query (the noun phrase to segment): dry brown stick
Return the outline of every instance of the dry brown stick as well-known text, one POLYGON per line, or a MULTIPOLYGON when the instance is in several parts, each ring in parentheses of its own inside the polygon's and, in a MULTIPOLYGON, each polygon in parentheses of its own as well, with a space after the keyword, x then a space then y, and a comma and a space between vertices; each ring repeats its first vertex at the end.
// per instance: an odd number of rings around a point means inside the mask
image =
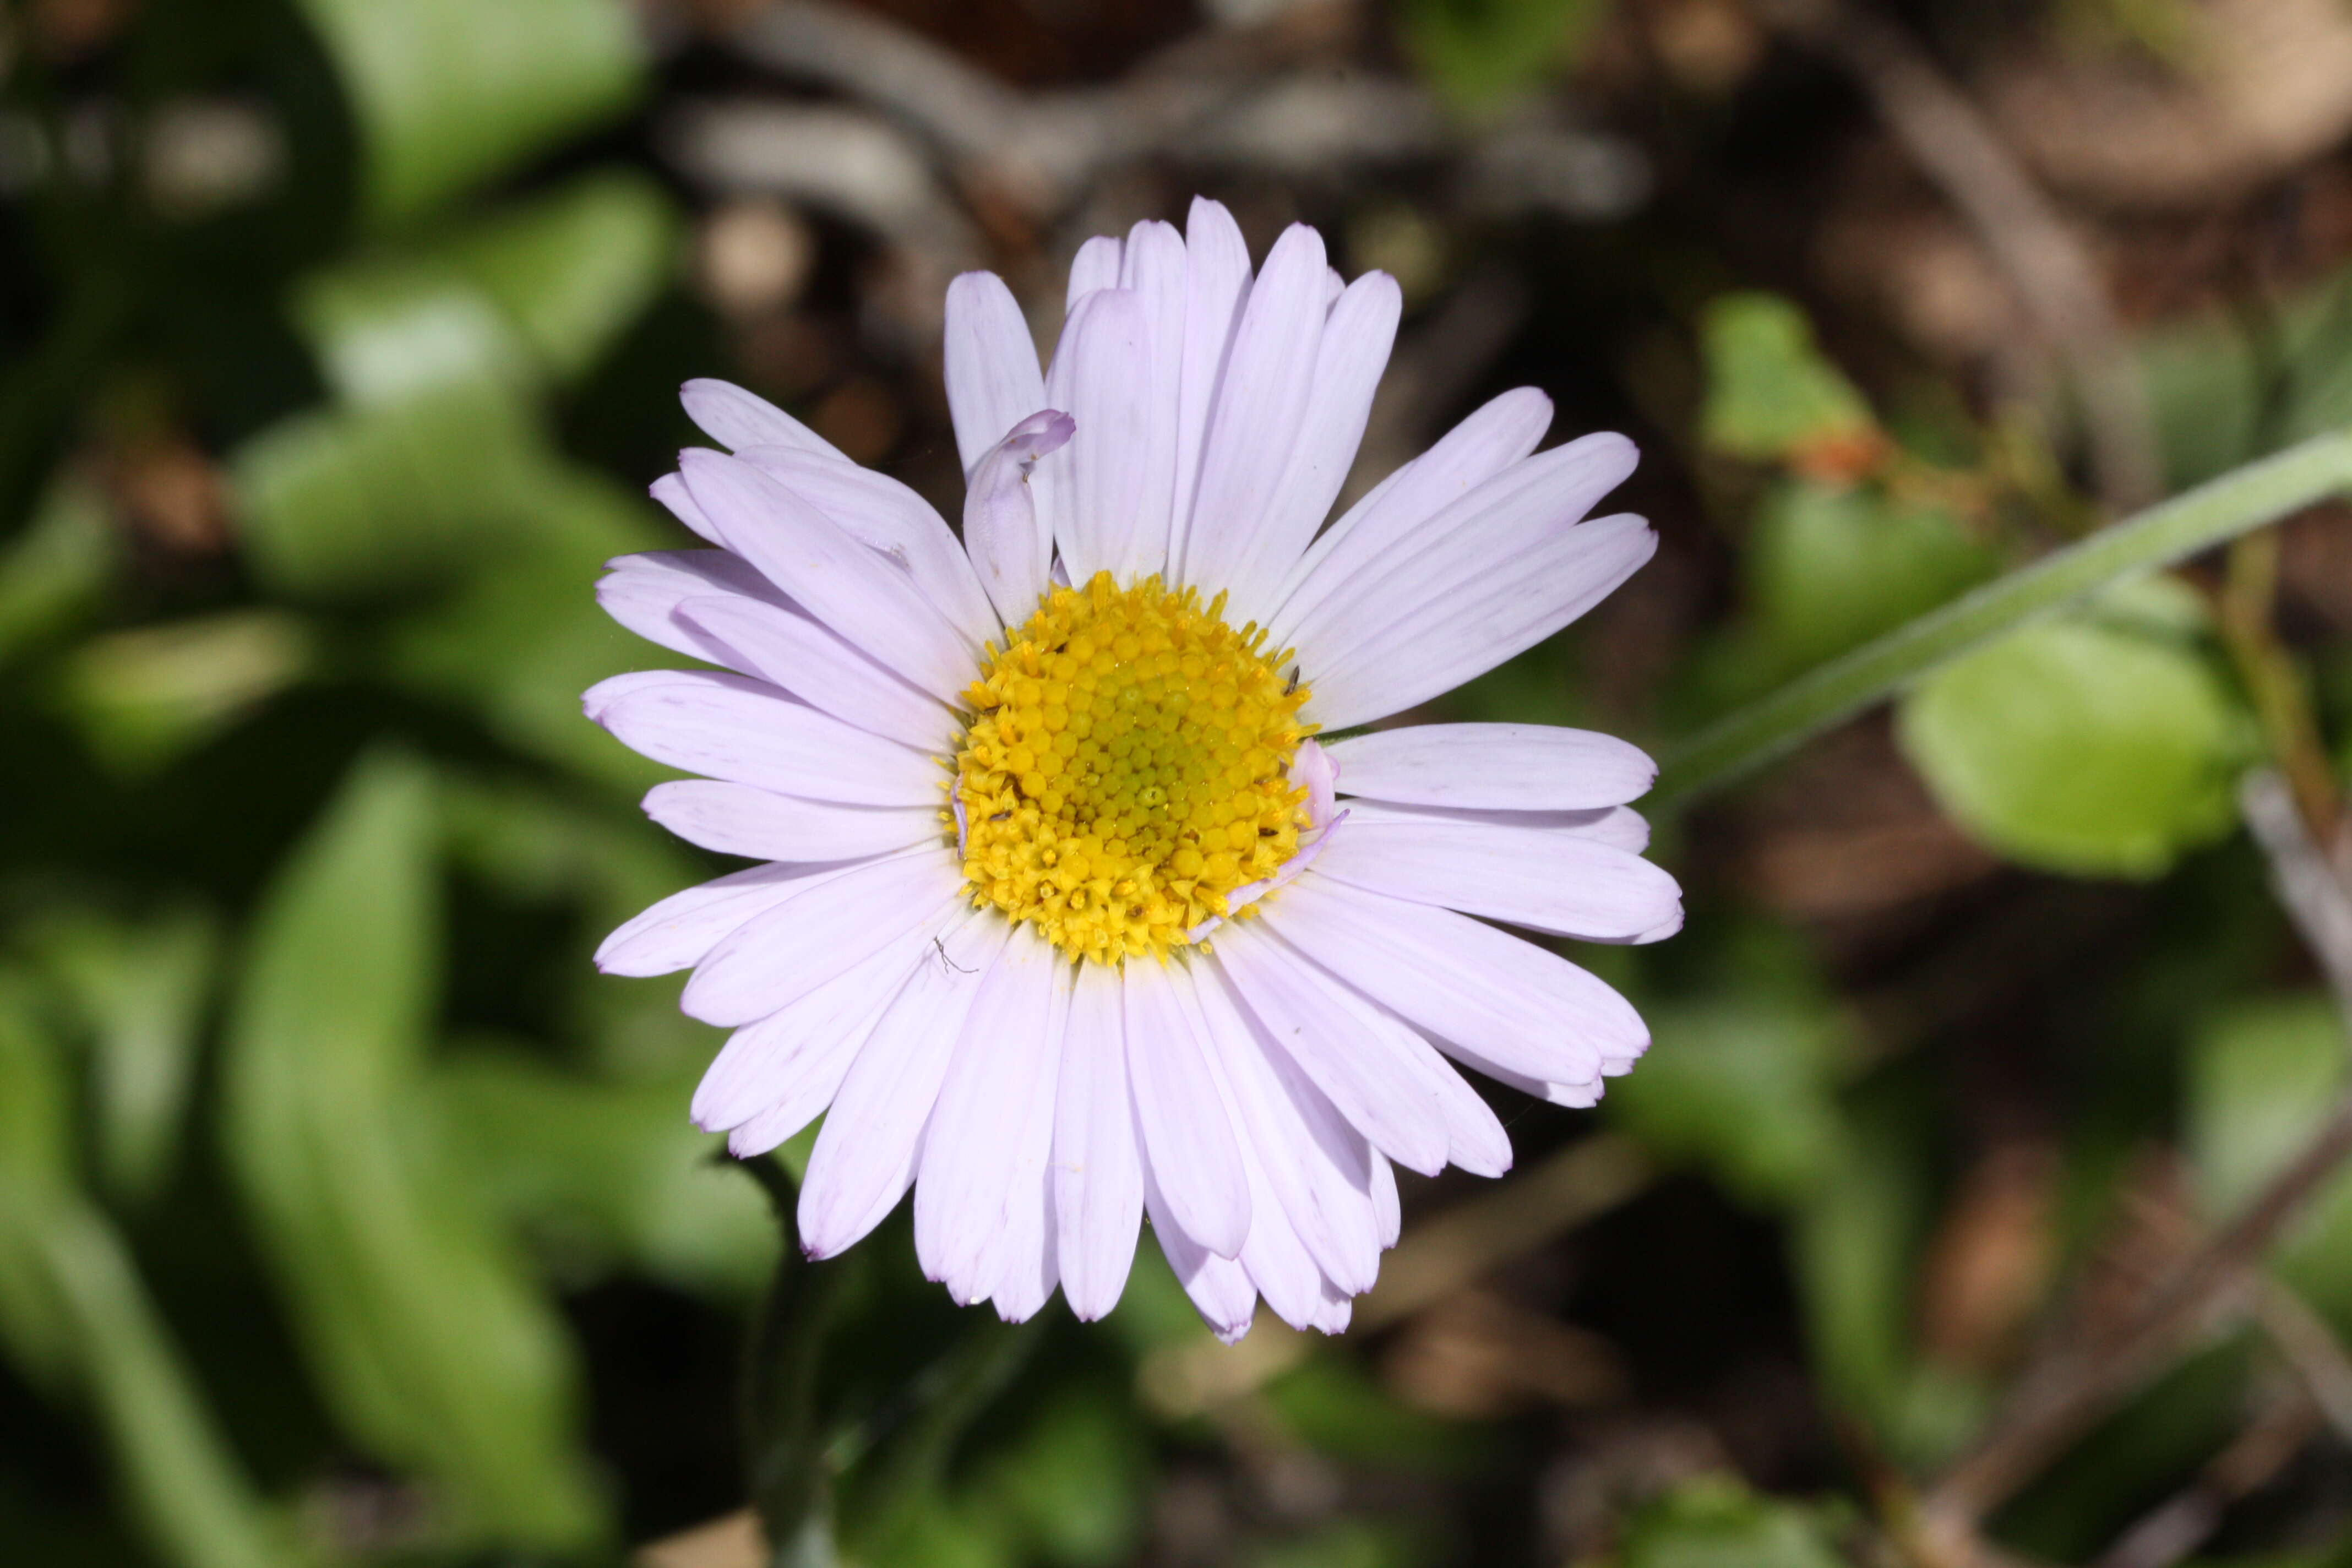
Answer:
POLYGON ((2240 790, 2241 812, 2252 837, 2266 854, 2273 891, 2321 968, 2348 1024, 2352 1027, 2352 897, 2326 852, 2315 842, 2294 791, 2278 773, 2263 769, 2247 776, 2240 790))
POLYGON ((1836 0, 1755 0, 1759 12, 1769 24, 1841 65, 1861 84, 1887 127, 1969 223, 2069 373, 2083 409, 2099 498, 2119 514, 2158 500, 2162 478, 2147 390, 2114 313, 2104 281, 2090 257, 1975 105, 1903 29, 1874 12, 1836 0))
POLYGON ((2194 1552, 2216 1531, 2228 1507, 2269 1482, 2294 1459, 2323 1424, 2312 1399, 2296 1391, 2285 1394, 2261 1409, 2232 1442, 2210 1461, 2193 1484, 2137 1521, 2095 1563, 2093 1568, 2170 1568, 2194 1552))

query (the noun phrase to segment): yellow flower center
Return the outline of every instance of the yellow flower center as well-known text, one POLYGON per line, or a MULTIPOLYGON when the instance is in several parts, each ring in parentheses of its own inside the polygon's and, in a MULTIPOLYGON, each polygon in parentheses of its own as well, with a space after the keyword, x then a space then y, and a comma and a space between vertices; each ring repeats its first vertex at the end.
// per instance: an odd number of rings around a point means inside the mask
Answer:
POLYGON ((1181 948, 1202 921, 1233 913, 1227 900, 1236 889, 1273 875, 1295 852, 1307 819, 1305 791, 1289 784, 1286 772, 1300 741, 1314 729, 1297 719, 1307 693, 1278 673, 1291 656, 1261 651, 1265 634, 1253 622, 1237 631, 1223 620, 1223 595, 1203 607, 1194 589, 1169 592, 1156 575, 1122 590, 1103 572, 1081 589, 1052 588, 965 693, 976 713, 957 752, 954 793, 964 816, 964 870, 976 907, 992 903, 1073 956, 1107 963, 1181 948))

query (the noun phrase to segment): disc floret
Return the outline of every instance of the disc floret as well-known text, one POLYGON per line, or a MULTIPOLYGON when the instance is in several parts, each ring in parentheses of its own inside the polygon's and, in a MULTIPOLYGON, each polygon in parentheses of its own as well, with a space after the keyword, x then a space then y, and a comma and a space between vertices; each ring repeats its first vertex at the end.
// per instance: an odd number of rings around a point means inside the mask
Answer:
POLYGON ((1285 679, 1290 652, 1268 653, 1255 622, 1236 630, 1223 620, 1223 595, 1203 605, 1195 589, 1167 590, 1156 575, 1121 589, 1106 571, 1081 587, 1049 589, 1034 616, 995 649, 965 695, 975 713, 956 755, 953 790, 963 822, 963 869, 975 906, 992 904, 1073 956, 1108 963, 1179 949, 1204 920, 1233 915, 1232 894, 1276 872, 1294 854, 1308 820, 1305 793, 1286 776, 1299 742, 1313 730, 1297 717, 1308 691, 1285 679))

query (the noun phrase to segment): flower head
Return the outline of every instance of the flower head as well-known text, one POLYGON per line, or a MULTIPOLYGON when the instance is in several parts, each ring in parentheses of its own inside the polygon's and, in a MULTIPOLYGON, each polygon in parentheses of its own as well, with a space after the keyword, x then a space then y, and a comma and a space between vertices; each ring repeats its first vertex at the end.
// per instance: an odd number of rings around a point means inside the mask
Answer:
POLYGON ((961 539, 910 489, 856 466, 788 416, 732 385, 689 383, 687 409, 731 455, 691 449, 653 491, 712 548, 618 559, 599 596, 623 626, 719 668, 622 675, 587 693, 587 712, 633 749, 700 777, 656 787, 647 812, 690 842, 761 863, 667 899, 611 935, 597 961, 625 975, 692 969, 685 1010, 733 1032, 696 1093, 692 1114, 743 1155, 768 1151, 824 1115, 800 1196, 802 1245, 828 1257, 870 1232, 912 1186, 918 1253, 956 1298, 1025 1319, 1060 1288, 1083 1319, 1106 1313, 1122 1292, 1143 1215, 1210 1326, 1237 1338, 1261 1296, 1288 1322, 1337 1331, 1398 1232, 1393 1166, 1499 1174, 1511 1162, 1505 1131, 1453 1062, 1566 1105, 1591 1105, 1648 1043, 1633 1009, 1580 967, 1489 923, 1607 942, 1654 941, 1679 926, 1679 895, 1629 808, 1655 771, 1636 749, 1600 734, 1521 724, 1418 725, 1328 738, 1402 713, 1553 634, 1623 582, 1655 546, 1642 519, 1586 516, 1634 467, 1632 444, 1603 434, 1537 453, 1551 407, 1531 388, 1497 396, 1324 529, 1359 444, 1400 313, 1395 282, 1375 272, 1342 287, 1312 228, 1288 229, 1255 275, 1230 216, 1202 200, 1183 232, 1152 222, 1080 251, 1059 346, 1042 376, 1022 313, 993 275, 960 277, 948 292, 945 377, 968 487, 961 539))

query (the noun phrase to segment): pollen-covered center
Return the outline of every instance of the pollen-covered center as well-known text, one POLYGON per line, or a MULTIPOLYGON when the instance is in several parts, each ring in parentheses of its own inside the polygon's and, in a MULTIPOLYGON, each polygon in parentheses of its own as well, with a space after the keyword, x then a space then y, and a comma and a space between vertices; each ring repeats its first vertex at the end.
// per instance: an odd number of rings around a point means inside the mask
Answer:
POLYGON ((1274 874, 1294 853, 1307 818, 1305 791, 1289 784, 1286 771, 1307 726, 1297 719, 1307 691, 1288 686, 1279 672, 1289 656, 1261 651, 1265 635, 1252 623, 1238 630, 1223 621, 1223 595, 1204 607, 1194 590, 1167 591, 1156 575, 1122 590, 1103 572, 1080 589, 1054 587, 965 694, 976 712, 956 756, 955 795, 964 820, 964 871, 977 904, 992 903, 1072 955, 1106 963, 1181 948, 1202 921, 1228 914, 1234 891, 1274 874))

